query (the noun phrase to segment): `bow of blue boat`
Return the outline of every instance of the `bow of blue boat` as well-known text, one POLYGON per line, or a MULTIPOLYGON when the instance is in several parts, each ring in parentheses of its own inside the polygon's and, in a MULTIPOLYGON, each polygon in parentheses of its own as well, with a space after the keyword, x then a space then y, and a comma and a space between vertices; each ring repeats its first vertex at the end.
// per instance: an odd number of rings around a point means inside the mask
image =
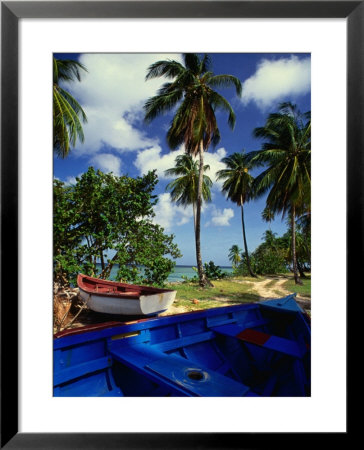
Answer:
POLYGON ((254 304, 245 304, 123 323, 111 323, 89 329, 75 330, 59 334, 54 341, 54 396, 284 396, 310 396, 310 325, 307 317, 292 296, 254 304))

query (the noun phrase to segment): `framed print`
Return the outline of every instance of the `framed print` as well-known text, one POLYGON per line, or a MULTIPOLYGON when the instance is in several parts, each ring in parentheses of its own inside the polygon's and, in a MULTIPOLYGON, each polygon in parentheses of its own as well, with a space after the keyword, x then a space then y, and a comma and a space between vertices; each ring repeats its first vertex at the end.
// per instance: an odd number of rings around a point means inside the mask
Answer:
POLYGON ((262 446, 265 440, 277 439, 284 433, 287 440, 309 440, 311 432, 326 438, 328 433, 336 433, 335 439, 347 439, 347 336, 348 298, 353 297, 359 270, 352 248, 362 249, 363 147, 363 73, 364 7, 362 2, 338 1, 285 2, 265 1, 196 1, 26 2, 10 1, 1 3, 1 202, 2 212, 1 235, 1 408, 1 445, 7 448, 156 448, 233 448, 262 446), (52 125, 51 118, 52 54, 72 53, 107 54, 182 53, 191 51, 214 53, 272 53, 311 54, 313 139, 316 155, 313 160, 313 247, 313 266, 316 274, 313 283, 313 325, 312 396, 304 399, 291 398, 256 402, 251 399, 190 399, 191 403, 174 399, 116 398, 57 398, 52 396, 52 331, 49 325, 51 309, 46 299, 51 296, 52 275, 52 189, 53 167, 51 145, 52 125))

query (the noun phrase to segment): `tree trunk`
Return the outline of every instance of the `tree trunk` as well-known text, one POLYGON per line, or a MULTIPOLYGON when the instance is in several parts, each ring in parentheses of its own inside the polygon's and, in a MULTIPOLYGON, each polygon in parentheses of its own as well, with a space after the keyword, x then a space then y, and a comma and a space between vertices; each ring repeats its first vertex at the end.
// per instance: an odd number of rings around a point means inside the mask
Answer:
POLYGON ((197 197, 196 213, 195 230, 196 257, 197 262, 197 266, 199 278, 199 282, 200 286, 204 287, 209 286, 213 286, 211 282, 207 278, 203 267, 201 254, 200 235, 201 216, 202 196, 203 178, 204 172, 203 168, 204 168, 203 154, 204 150, 203 147, 203 143, 201 140, 199 151, 199 175, 197 197))
POLYGON ((194 202, 192 204, 193 210, 193 214, 194 228, 194 232, 196 236, 196 203, 194 202))
POLYGON ((101 249, 100 252, 100 258, 102 273, 105 269, 105 264, 104 260, 103 249, 101 249))
POLYGON ((248 269, 249 272, 251 277, 258 277, 254 273, 251 268, 249 254, 248 255, 248 250, 246 238, 245 227, 244 215, 243 202, 241 197, 241 211, 242 225, 243 237, 244 243, 245 253, 248 269))
POLYGON ((295 284, 299 284, 302 285, 302 282, 299 277, 298 272, 297 264, 296 251, 296 246, 295 225, 295 208, 293 205, 292 210, 291 220, 292 236, 292 254, 293 272, 294 276, 295 284))
POLYGON ((99 278, 106 279, 109 277, 112 269, 118 256, 118 251, 110 261, 109 261, 107 266, 105 266, 104 270, 100 273, 99 278))
POLYGON ((299 274, 301 278, 307 278, 305 274, 304 273, 304 269, 301 265, 297 259, 297 266, 299 274))

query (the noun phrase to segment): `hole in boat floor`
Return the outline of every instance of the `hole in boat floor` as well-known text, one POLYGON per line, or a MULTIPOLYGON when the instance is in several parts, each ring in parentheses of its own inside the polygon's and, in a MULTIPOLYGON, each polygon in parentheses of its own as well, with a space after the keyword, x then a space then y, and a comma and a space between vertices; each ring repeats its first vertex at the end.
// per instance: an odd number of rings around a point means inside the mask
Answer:
POLYGON ((200 381, 204 379, 204 374, 202 372, 194 370, 193 370, 189 372, 188 371, 187 375, 190 379, 196 381, 200 381))

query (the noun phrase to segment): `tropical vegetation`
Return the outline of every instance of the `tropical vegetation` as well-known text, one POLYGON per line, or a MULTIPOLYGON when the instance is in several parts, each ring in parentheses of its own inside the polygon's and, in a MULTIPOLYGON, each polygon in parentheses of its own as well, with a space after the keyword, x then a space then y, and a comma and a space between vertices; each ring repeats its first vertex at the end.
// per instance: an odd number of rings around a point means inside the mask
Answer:
POLYGON ((75 146, 78 139, 82 142, 84 141, 84 135, 82 126, 82 122, 87 122, 87 117, 83 109, 76 99, 66 90, 60 86, 60 83, 68 82, 77 80, 81 81, 81 71, 87 71, 86 67, 77 61, 71 60, 60 60, 53 57, 53 147, 55 152, 59 157, 64 158, 68 156, 71 147, 75 146))
MULTIPOLYGON (((280 237, 270 230, 266 230, 262 238, 263 242, 250 254, 250 263, 255 273, 259 275, 272 275, 293 272, 292 243, 291 225, 289 221, 289 230, 280 237)), ((311 237, 310 230, 304 230, 297 219, 295 236, 296 242, 296 257, 298 270, 301 278, 307 278, 306 273, 311 271, 311 237)), ((234 268, 234 275, 250 276, 245 254, 241 253, 241 258, 239 263, 234 268)))
POLYGON ((217 172, 217 180, 225 180, 222 187, 222 192, 226 193, 228 199, 240 206, 241 212, 242 230, 245 253, 245 257, 250 276, 255 277, 255 275, 251 267, 248 250, 245 227, 244 214, 244 203, 254 198, 254 193, 253 186, 254 178, 250 173, 252 165, 248 157, 243 153, 235 153, 230 156, 223 158, 222 161, 226 166, 227 168, 217 172))
MULTIPOLYGON (((221 189, 226 198, 240 208, 243 250, 236 243, 227 250, 235 275, 252 276, 293 272, 294 284, 301 284, 311 269, 311 112, 302 113, 292 102, 279 104, 277 112, 269 114, 264 125, 253 129, 253 136, 261 141, 260 149, 249 152, 236 152, 222 159, 225 168, 217 172, 217 180, 223 181, 221 189), (287 221, 288 231, 280 237, 270 229, 264 232, 261 244, 252 252, 248 251, 245 211, 246 203, 266 196, 261 218, 269 224, 279 215, 287 221)), ((127 282, 163 285, 181 254, 172 235, 165 234, 164 229, 156 224, 153 209, 158 200, 153 192, 158 181, 155 170, 137 178, 96 171, 91 166, 87 172, 77 177, 73 186, 54 179, 54 280, 74 283, 78 272, 109 278, 113 267, 118 267, 116 278, 127 282)), ((205 152, 220 141, 220 132, 217 119, 218 112, 227 113, 228 124, 233 130, 236 120, 232 105, 217 91, 221 88, 232 88, 237 95, 241 96, 242 86, 240 80, 229 74, 213 74, 210 56, 185 53, 182 62, 161 59, 147 68, 146 80, 163 77, 167 80, 153 97, 147 99, 144 105, 144 119, 148 124, 163 114, 170 114, 171 120, 166 136, 170 150, 183 148, 185 153, 176 157, 174 166, 165 171, 165 175, 174 179, 165 186, 173 202, 183 207, 192 206, 194 225, 197 276, 192 279, 202 287, 213 287, 211 281, 226 277, 225 273, 212 261, 203 265, 201 251, 201 205, 211 201, 212 179, 206 174, 211 167, 204 163, 205 152)), ((78 141, 84 142, 83 124, 87 122, 86 113, 76 99, 64 88, 65 83, 81 81, 81 74, 88 69, 78 61, 53 59, 53 145, 55 154, 64 159, 78 141)))
POLYGON ((195 231, 196 257, 200 286, 206 286, 210 283, 205 274, 202 262, 200 236, 204 165, 204 154, 211 144, 216 145, 220 139, 220 133, 217 123, 215 112, 220 109, 228 113, 228 123, 232 129, 235 124, 235 114, 229 102, 215 90, 215 88, 226 87, 234 87, 237 94, 241 95, 241 81, 232 75, 214 75, 211 69, 211 63, 208 54, 201 57, 197 54, 187 53, 183 55, 183 64, 173 60, 161 60, 151 65, 148 69, 146 80, 160 77, 164 77, 172 81, 164 83, 155 96, 148 99, 145 104, 145 121, 150 122, 158 116, 177 107, 167 133, 167 141, 171 150, 176 149, 183 144, 187 154, 199 157, 199 176, 197 193, 195 231))
POLYGON ((110 173, 106 174, 90 167, 87 172, 77 178, 74 185, 68 186, 58 180, 54 180, 54 279, 62 284, 69 282, 75 284, 77 272, 108 279, 113 266, 119 267, 115 279, 127 282, 163 285, 175 264, 173 260, 182 256, 177 246, 173 241, 174 236, 164 234, 163 229, 153 222, 154 215, 153 208, 158 201, 153 192, 158 179, 154 171, 136 179, 125 176, 118 177, 110 173), (97 263, 101 264, 101 273, 97 273, 97 263))
POLYGON ((241 250, 238 245, 234 244, 229 250, 228 260, 229 258, 229 260, 232 264, 233 269, 236 269, 241 260, 241 250))
MULTIPOLYGON (((198 187, 199 171, 197 161, 189 154, 178 155, 175 161, 175 167, 166 170, 164 175, 177 177, 166 186, 166 190, 170 192, 172 201, 179 205, 186 207, 192 204, 193 213, 194 227, 196 231, 196 210, 198 194, 198 187)), ((203 176, 202 195, 203 202, 211 202, 211 192, 212 180, 206 175, 203 176)), ((210 168, 209 165, 204 165, 203 169, 205 173, 210 168)))
POLYGON ((296 284, 301 283, 298 271, 296 247, 296 219, 305 214, 310 216, 311 174, 311 123, 310 112, 303 114, 291 103, 282 103, 279 108, 278 112, 269 115, 264 126, 255 128, 254 136, 263 140, 261 150, 249 153, 252 164, 256 166, 263 166, 263 170, 256 178, 254 184, 256 195, 260 196, 268 192, 266 203, 267 210, 275 215, 281 213, 283 218, 288 215, 291 226, 291 245, 292 267, 296 284))
MULTIPOLYGON (((220 280, 228 277, 229 275, 228 273, 224 271, 212 261, 207 262, 209 263, 204 263, 204 268, 206 275, 207 276, 209 280, 220 280)), ((185 275, 182 275, 182 279, 186 282, 193 283, 200 281, 198 275, 197 276, 189 277, 185 275)), ((198 273, 198 271, 196 267, 192 267, 193 271, 194 270, 198 273)), ((215 286, 210 286, 213 287, 215 286)))

